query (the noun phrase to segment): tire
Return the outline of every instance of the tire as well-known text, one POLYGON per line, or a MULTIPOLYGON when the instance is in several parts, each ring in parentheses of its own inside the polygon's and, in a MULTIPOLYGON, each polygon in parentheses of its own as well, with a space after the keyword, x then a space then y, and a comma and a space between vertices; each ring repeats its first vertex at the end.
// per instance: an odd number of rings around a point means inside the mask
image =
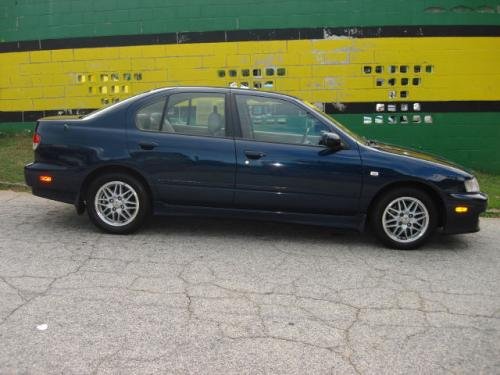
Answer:
POLYGON ((417 248, 426 242, 435 231, 438 223, 436 206, 429 194, 422 190, 413 188, 397 188, 387 192, 376 201, 370 214, 370 221, 372 230, 378 239, 388 247, 403 250, 409 250, 417 248))
POLYGON ((123 173, 113 173, 99 176, 91 182, 88 190, 87 199, 87 209, 90 220, 100 229, 113 234, 126 234, 134 232, 143 225, 151 210, 150 198, 144 185, 135 178, 130 175, 123 173))

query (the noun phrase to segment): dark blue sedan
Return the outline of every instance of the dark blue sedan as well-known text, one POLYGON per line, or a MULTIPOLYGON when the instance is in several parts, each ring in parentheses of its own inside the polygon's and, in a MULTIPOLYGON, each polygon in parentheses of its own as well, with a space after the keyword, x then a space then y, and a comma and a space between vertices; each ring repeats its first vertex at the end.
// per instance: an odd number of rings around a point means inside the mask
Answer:
POLYGON ((33 140, 36 160, 25 167, 25 179, 35 195, 73 204, 81 214, 86 209, 91 220, 100 228, 108 232, 123 234, 137 230, 150 214, 183 215, 202 215, 295 222, 363 231, 368 225, 387 246, 403 249, 415 248, 425 242, 439 226, 447 234, 479 231, 479 215, 486 209, 487 197, 481 192, 474 176, 451 163, 409 150, 370 141, 356 135, 315 108, 293 97, 273 93, 231 88, 180 87, 160 89, 141 94, 85 116, 44 118, 38 121, 33 140))

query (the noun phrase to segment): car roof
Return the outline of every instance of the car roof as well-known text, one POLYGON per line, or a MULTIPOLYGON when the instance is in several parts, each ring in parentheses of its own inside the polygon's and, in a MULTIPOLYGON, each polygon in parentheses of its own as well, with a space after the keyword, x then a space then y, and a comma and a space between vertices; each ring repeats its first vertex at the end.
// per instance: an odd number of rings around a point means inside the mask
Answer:
POLYGON ((251 89, 243 88, 222 87, 202 86, 176 86, 174 87, 168 87, 160 88, 149 91, 149 93, 157 93, 166 91, 189 92, 194 90, 199 91, 211 92, 228 93, 230 92, 238 94, 249 94, 262 96, 273 97, 286 97, 295 99, 300 100, 301 99, 289 95, 276 92, 268 91, 263 91, 251 89))

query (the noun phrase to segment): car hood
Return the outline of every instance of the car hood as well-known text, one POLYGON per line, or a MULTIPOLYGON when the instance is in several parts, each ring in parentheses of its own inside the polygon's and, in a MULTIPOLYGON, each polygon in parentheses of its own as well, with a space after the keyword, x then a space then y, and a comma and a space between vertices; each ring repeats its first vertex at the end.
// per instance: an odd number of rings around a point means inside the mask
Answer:
POLYGON ((383 143, 376 142, 368 145, 368 147, 374 148, 378 150, 397 155, 409 157, 417 159, 431 163, 440 165, 441 166, 452 170, 457 173, 463 174, 464 172, 472 176, 471 171, 458 164, 455 163, 438 156, 416 150, 409 148, 404 148, 399 146, 383 143))

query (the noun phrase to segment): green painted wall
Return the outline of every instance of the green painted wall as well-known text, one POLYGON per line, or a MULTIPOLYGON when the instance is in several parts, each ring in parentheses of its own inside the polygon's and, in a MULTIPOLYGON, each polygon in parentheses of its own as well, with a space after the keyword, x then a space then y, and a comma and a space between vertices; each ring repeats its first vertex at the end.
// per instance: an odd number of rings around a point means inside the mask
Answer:
POLYGON ((500 112, 486 113, 433 113, 433 124, 363 125, 363 115, 349 114, 336 115, 332 116, 355 132, 368 138, 424 151, 443 157, 476 170, 498 173, 500 172, 500 112))
MULTIPOLYGON (((500 113, 482 113, 479 118, 477 113, 433 113, 433 124, 383 125, 362 125, 363 115, 351 114, 336 115, 332 116, 355 132, 368 138, 417 149, 447 158, 475 170, 496 173, 500 173, 500 113)), ((35 123, 0 123, 0 135, 24 132, 28 133, 34 129, 35 123)))
POLYGON ((160 33, 167 32, 222 30, 340 26, 421 25, 500 25, 498 2, 491 0, 468 0, 464 1, 452 0, 415 0, 411 1, 397 0, 317 0, 311 1, 295 0, 144 0, 1 0, 0 4, 0 42, 7 41, 30 40, 90 36, 160 33))
MULTIPOLYGON (((306 1, 300 0, 136 0, 0 0, 0 42, 112 35, 128 35, 172 32, 280 28, 339 27, 409 25, 500 25, 500 3, 496 0, 316 0, 306 1)), ((334 115, 342 122, 356 132, 370 138, 423 150, 443 156, 475 169, 500 173, 500 113, 479 113, 432 113, 433 124, 363 125, 363 114, 334 115)), ((0 123, 0 134, 33 130, 34 123, 0 123)))

